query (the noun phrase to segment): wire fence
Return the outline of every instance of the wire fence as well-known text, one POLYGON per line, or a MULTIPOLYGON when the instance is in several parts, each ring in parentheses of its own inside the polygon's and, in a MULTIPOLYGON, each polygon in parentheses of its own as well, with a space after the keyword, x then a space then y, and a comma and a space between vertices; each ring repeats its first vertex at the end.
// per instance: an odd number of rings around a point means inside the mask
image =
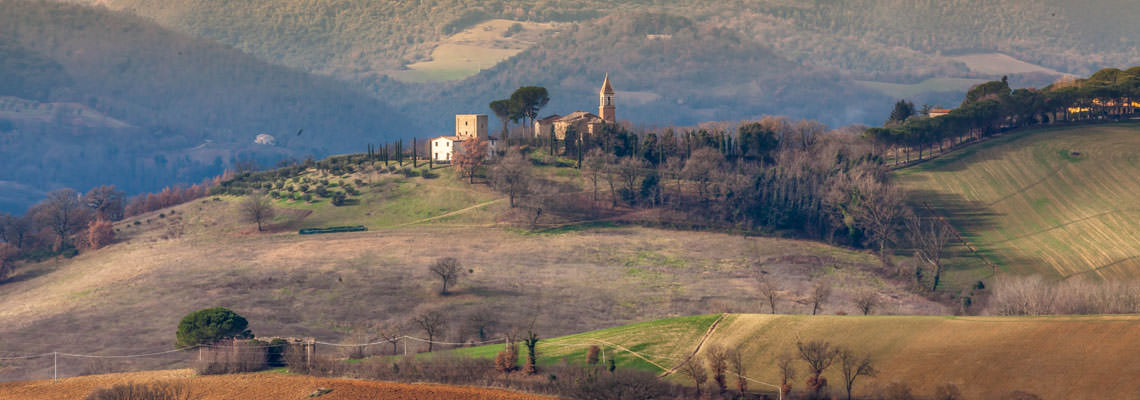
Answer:
MULTIPOLYGON (((0 380, 56 380, 77 376, 189 367, 200 357, 200 351, 210 349, 234 349, 233 344, 205 344, 166 350, 160 350, 127 354, 82 354, 60 351, 32 354, 0 354, 0 380)), ((503 337, 479 341, 451 342, 404 335, 395 337, 359 343, 336 343, 312 340, 305 343, 259 344, 243 344, 243 348, 280 348, 293 344, 307 344, 313 346, 313 354, 342 359, 383 356, 416 355, 426 349, 415 345, 466 347, 500 343, 507 344, 511 338, 503 337), (323 345, 326 350, 317 350, 323 345)), ((664 372, 670 370, 666 363, 676 366, 688 361, 690 357, 680 357, 636 351, 621 345, 598 339, 583 339, 582 342, 567 343, 559 341, 539 342, 537 348, 598 347, 603 365, 618 354, 624 353, 645 361, 664 372)), ((740 379, 778 389, 779 386, 739 374, 740 379)), ((269 365, 279 367, 283 365, 269 365)))

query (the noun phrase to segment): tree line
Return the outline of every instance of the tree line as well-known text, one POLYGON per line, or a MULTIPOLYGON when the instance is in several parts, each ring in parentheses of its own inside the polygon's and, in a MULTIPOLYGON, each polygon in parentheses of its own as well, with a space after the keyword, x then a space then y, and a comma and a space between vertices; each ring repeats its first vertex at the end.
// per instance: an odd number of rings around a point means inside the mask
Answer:
POLYGON ((1059 81, 1040 90, 1031 88, 1011 89, 1007 79, 980 84, 970 89, 960 106, 943 116, 929 117, 930 105, 917 110, 913 104, 904 100, 898 101, 883 126, 867 129, 864 134, 874 143, 881 153, 895 152, 895 163, 909 163, 913 152, 918 160, 938 149, 985 137, 1006 130, 1036 125, 1063 122, 1117 120, 1132 117, 1140 103, 1140 66, 1125 70, 1110 68, 1099 71, 1085 79, 1059 81))

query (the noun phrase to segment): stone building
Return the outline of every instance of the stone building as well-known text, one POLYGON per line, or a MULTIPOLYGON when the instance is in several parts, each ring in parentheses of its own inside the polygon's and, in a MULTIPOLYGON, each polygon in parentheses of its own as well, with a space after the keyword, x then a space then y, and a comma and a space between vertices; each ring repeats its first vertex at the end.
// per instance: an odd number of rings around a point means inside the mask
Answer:
POLYGON ((556 114, 534 121, 534 133, 536 137, 547 137, 552 131, 558 140, 565 140, 567 131, 571 129, 580 134, 593 134, 599 131, 604 124, 616 124, 616 108, 614 102, 615 93, 607 74, 599 92, 599 106, 597 115, 583 111, 578 111, 562 116, 556 114))
POLYGON ((484 114, 457 114, 455 118, 455 133, 451 136, 442 136, 434 138, 429 142, 429 152, 433 160, 439 162, 450 162, 455 153, 462 151, 462 143, 469 140, 480 139, 487 141, 489 155, 493 155, 498 138, 488 134, 488 116, 484 114))

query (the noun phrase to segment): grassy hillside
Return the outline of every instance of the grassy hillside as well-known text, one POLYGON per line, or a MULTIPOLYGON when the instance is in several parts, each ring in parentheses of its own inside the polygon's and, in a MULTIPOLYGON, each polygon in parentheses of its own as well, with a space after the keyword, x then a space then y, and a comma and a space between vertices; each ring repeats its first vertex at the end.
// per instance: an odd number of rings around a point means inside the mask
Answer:
POLYGON ((1111 279, 1135 278, 1140 272, 1140 230, 1134 222, 1139 212, 1135 203, 1140 184, 1137 154, 1140 149, 1140 123, 1121 123, 1073 127, 1058 127, 1021 131, 966 148, 930 162, 899 171, 898 180, 913 196, 915 202, 929 205, 935 213, 946 216, 986 261, 982 262, 959 247, 949 279, 964 283, 990 273, 989 262, 1007 272, 1062 278, 1081 276, 1111 279))
MULTIPOLYGON (((703 343, 700 339, 715 316, 701 316, 650 322, 541 341, 537 347, 545 362, 559 362, 563 356, 572 362, 583 362, 585 346, 605 343, 607 357, 616 357, 620 365, 657 371, 661 369, 616 346, 627 348, 669 369, 678 364, 700 344, 699 358, 713 345, 744 351, 747 377, 778 385, 781 378, 774 361, 782 354, 795 352, 795 341, 820 339, 870 355, 879 374, 873 378, 861 377, 855 384, 855 394, 865 396, 894 381, 908 384, 917 396, 932 396, 935 387, 946 383, 957 385, 967 399, 996 398, 1017 389, 1049 399, 1083 398, 1092 394, 1104 398, 1127 397, 1135 393, 1135 384, 1119 378, 1140 372, 1129 349, 1135 346, 1134 339, 1140 332, 1140 316, 1051 317, 1026 318, 1020 317, 813 316, 793 315, 727 314, 703 343)), ((842 397, 842 375, 836 365, 825 373, 833 394, 842 397)), ((462 350, 462 353, 491 356, 503 346, 497 345, 462 350)), ((792 385, 796 391, 804 389, 806 364, 796 359, 799 374, 792 385)), ((671 379, 692 384, 685 377, 674 375, 671 379)), ((771 390, 752 382, 753 389, 771 390)))
MULTIPOLYGON (((881 277, 875 256, 810 242, 769 238, 750 238, 716 233, 682 232, 598 223, 533 233, 496 223, 507 204, 484 186, 462 183, 444 169, 441 177, 434 179, 357 175, 343 177, 361 192, 349 206, 336 207, 323 200, 312 204, 284 199, 274 203, 279 212, 267 233, 258 234, 253 224, 239 220, 236 197, 209 198, 118 222, 119 243, 72 258, 22 265, 0 288, 0 354, 57 351, 108 354, 169 348, 177 321, 188 312, 205 307, 226 306, 247 317, 256 335, 313 336, 325 341, 372 339, 381 325, 401 326, 401 333, 417 335, 421 332, 407 324, 414 315, 431 310, 444 311, 449 322, 443 340, 462 341, 477 337, 470 318, 478 313, 490 319, 489 336, 534 324, 544 338, 672 316, 762 309, 755 278, 762 273, 782 286, 781 312, 811 312, 806 297, 810 285, 821 279, 834 282, 834 292, 823 313, 857 312, 851 298, 861 289, 872 288, 881 293, 880 314, 943 314, 946 307, 909 293, 901 284, 881 277), (429 263, 442 256, 457 256, 466 271, 451 295, 438 295, 439 282, 426 271, 429 263), (364 223, 369 232, 298 236, 297 228, 364 223)), ((8 364, 0 372, 0 377, 13 378, 43 372, 41 364, 8 364)), ((108 365, 109 370, 179 365, 169 358, 108 365)), ((72 376, 89 367, 83 363, 68 363, 65 373, 72 376)))

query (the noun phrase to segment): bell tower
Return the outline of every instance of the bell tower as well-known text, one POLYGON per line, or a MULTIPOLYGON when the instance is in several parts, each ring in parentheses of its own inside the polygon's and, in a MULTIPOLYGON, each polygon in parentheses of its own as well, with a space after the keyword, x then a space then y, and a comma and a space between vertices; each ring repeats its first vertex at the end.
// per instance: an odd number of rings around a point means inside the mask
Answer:
POLYGON ((615 106, 613 100, 615 92, 612 87, 607 73, 600 92, 599 117, 607 123, 616 123, 615 106))

